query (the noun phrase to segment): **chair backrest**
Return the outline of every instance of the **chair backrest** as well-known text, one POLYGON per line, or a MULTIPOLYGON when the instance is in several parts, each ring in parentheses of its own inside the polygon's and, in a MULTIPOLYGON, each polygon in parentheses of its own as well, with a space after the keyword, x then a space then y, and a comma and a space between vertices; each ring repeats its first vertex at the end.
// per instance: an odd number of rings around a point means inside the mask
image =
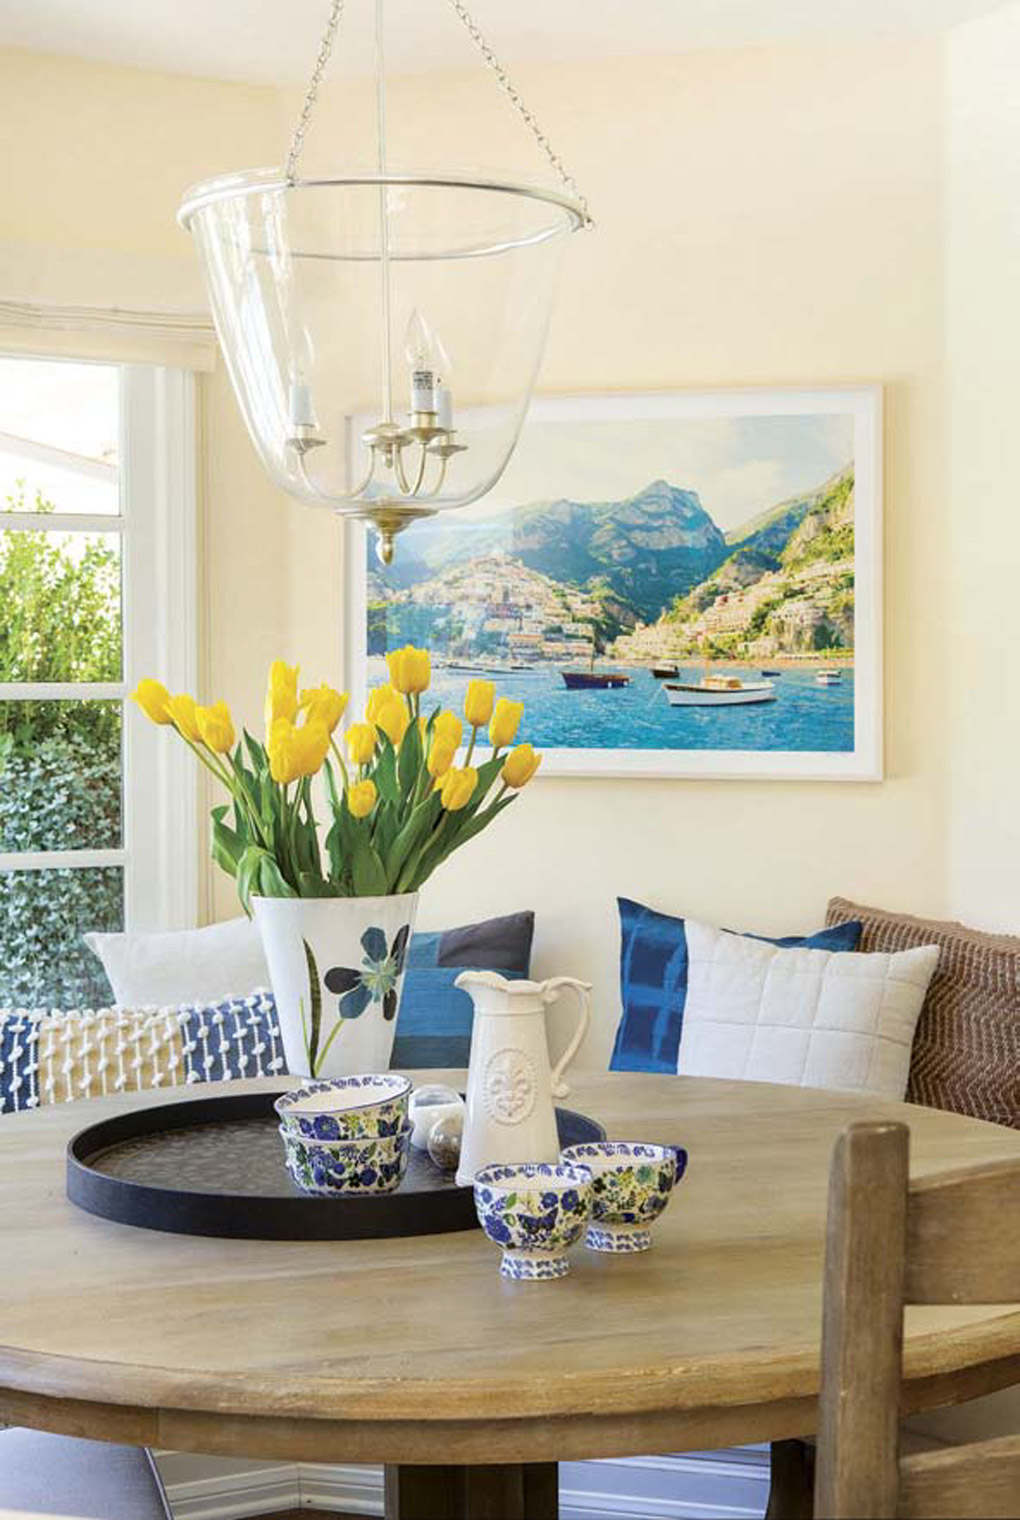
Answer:
POLYGON ((904 1304, 1007 1304, 1020 1302, 1020 1161, 988 1164, 909 1182, 909 1129, 903 1124, 863 1123, 850 1126, 837 1141, 830 1175, 822 1337, 822 1372, 814 1512, 822 1520, 888 1520, 891 1516, 1011 1518, 1020 1514, 1020 1435, 900 1459, 898 1450, 904 1304))

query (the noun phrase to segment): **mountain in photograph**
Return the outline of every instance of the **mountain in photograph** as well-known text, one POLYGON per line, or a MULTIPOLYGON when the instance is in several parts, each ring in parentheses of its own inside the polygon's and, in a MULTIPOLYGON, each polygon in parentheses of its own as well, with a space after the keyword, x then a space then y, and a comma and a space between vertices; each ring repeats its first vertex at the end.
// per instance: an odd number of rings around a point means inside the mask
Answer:
POLYGON ((536 503, 511 510, 492 520, 458 522, 453 513, 440 524, 423 524, 404 540, 393 568, 377 576, 378 589, 402 590, 462 563, 498 552, 555 581, 581 587, 601 577, 609 590, 646 619, 658 616, 664 606, 702 581, 728 554, 726 538, 703 507, 696 492, 679 488, 659 479, 623 502, 581 503, 565 499, 536 503))
POLYGON ((656 659, 681 656, 706 648, 714 658, 759 659, 829 650, 852 650, 854 641, 854 471, 849 465, 813 491, 762 513, 728 536, 731 552, 703 582, 665 609, 654 624, 643 624, 618 642, 615 652, 622 658, 656 659))
POLYGON ((495 518, 422 524, 403 540, 394 567, 369 573, 368 641, 371 654, 406 640, 429 643, 436 653, 537 663, 581 658, 595 646, 622 660, 642 661, 679 657, 710 646, 714 659, 763 657, 853 646, 853 468, 849 465, 809 493, 777 503, 724 535, 695 492, 658 479, 620 503, 584 503, 563 499, 516 507, 495 518))

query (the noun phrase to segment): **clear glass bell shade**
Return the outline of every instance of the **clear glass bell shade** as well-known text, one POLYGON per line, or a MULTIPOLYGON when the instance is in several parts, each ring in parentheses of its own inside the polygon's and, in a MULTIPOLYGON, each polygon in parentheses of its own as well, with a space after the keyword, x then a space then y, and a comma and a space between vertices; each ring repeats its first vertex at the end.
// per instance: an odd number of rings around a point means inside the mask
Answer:
POLYGON ((245 419, 266 469, 281 488, 308 503, 400 526, 414 517, 465 505, 483 495, 499 478, 515 445, 542 356, 564 236, 584 221, 578 203, 556 192, 503 182, 396 174, 287 182, 276 169, 209 181, 188 194, 179 214, 199 249, 219 338, 245 419))

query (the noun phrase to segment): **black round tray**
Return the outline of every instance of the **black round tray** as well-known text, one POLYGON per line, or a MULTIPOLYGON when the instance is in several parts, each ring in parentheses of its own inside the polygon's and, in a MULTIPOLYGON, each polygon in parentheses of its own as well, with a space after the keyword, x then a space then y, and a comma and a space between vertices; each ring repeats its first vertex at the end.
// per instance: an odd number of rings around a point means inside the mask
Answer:
MULTIPOLYGON (((69 1199, 86 1211, 125 1224, 170 1232, 230 1238, 329 1240, 409 1236, 462 1230, 478 1226, 471 1187, 457 1187, 452 1175, 438 1171, 424 1153, 413 1148, 407 1171, 397 1192, 380 1196, 327 1198, 303 1194, 289 1178, 273 1105, 278 1091, 201 1098, 142 1108, 90 1125, 73 1136, 67 1148, 67 1191, 69 1199)), ((558 1135, 563 1146, 606 1138, 604 1129, 589 1117, 557 1107, 558 1135)))

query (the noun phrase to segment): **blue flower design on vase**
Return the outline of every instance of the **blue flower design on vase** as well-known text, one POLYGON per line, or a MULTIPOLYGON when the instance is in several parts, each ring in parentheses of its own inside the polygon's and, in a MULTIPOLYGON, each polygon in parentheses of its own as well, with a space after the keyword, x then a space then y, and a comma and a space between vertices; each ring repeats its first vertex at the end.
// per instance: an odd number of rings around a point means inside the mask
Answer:
POLYGON ((376 926, 368 927, 360 938, 364 956, 361 968, 333 967, 325 973, 324 982, 329 991, 339 996, 339 1017, 344 1020, 359 1018, 372 1005, 381 1002, 383 1016, 388 1022, 395 1018, 398 1004, 397 985, 403 972, 410 935, 410 924, 404 924, 395 934, 392 943, 388 945, 385 930, 376 926))

